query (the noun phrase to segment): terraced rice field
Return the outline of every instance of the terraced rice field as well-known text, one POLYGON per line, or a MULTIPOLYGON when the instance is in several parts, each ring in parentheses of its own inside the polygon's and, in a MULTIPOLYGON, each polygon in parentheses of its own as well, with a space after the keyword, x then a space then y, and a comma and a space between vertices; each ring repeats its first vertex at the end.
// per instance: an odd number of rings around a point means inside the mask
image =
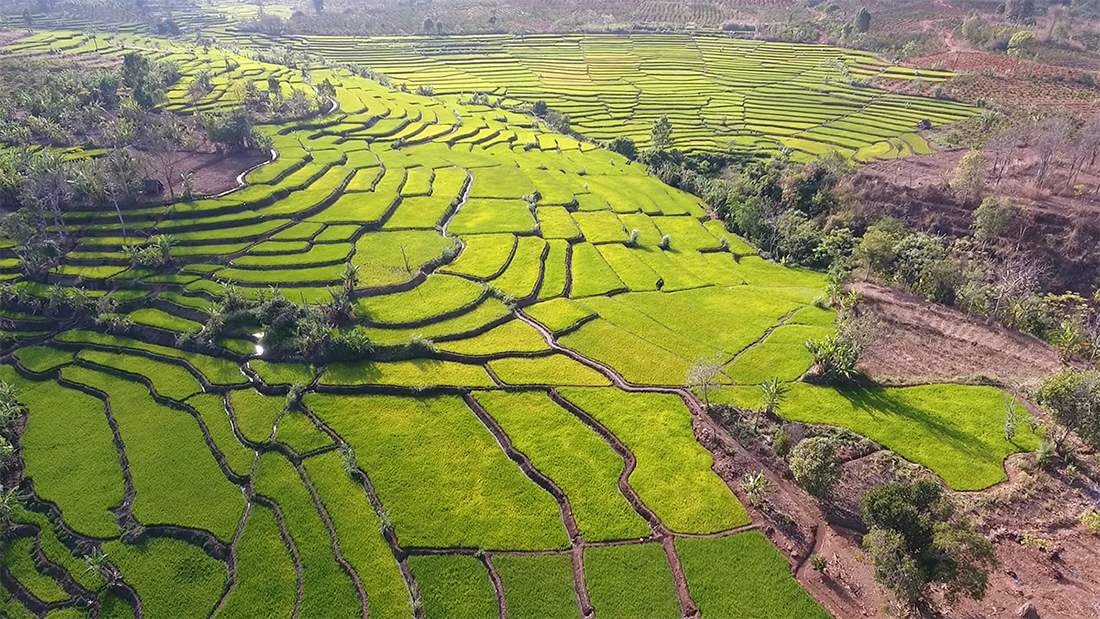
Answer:
MULTIPOLYGON (((810 364, 796 340, 830 333, 833 314, 815 306, 824 277, 772 264, 710 220, 696 198, 665 186, 634 164, 591 144, 541 130, 525 115, 395 91, 342 69, 314 68, 307 75, 233 54, 238 67, 226 73, 226 51, 137 36, 46 32, 8 46, 11 55, 120 53, 135 48, 178 63, 185 75, 165 108, 188 112, 232 106, 234 89, 222 87, 194 104, 184 97, 190 76, 210 67, 218 85, 277 76, 289 87, 310 89, 327 78, 336 85, 336 109, 317 119, 264 128, 274 141, 275 160, 250 172, 239 190, 189 203, 128 210, 126 238, 114 212, 70 212, 67 218, 83 242, 50 276, 60 286, 77 284, 122 299, 135 324, 121 335, 17 316, 9 322, 11 335, 32 341, 1 359, 0 375, 29 411, 20 451, 31 495, 0 568, 5 616, 65 616, 92 599, 103 616, 429 616, 678 616, 700 609, 704 616, 814 617, 828 614, 792 578, 785 559, 760 532, 693 432, 707 418, 684 384, 687 368, 702 357, 726 362, 722 381, 747 389, 774 376, 796 382, 810 364), (262 358, 262 339, 243 330, 206 349, 178 346, 175 338, 201 327, 231 284, 252 297, 276 287, 296 302, 325 302, 349 263, 360 267, 356 310, 377 349, 392 351, 417 340, 412 358, 348 362, 319 367, 262 358), (130 268, 122 245, 158 232, 177 238, 179 263, 170 274, 130 268), (116 581, 105 589, 79 557, 100 551, 116 581), (292 385, 303 389, 302 410, 286 407, 292 385), (671 248, 658 248, 660 233, 672 236, 671 248), (634 228, 641 232, 636 247, 625 242, 634 228)), ((915 458, 960 488, 993 484, 987 468, 969 477, 954 454, 1005 454, 1026 448, 999 441, 1001 403, 995 396, 970 399, 982 412, 952 432, 953 452, 915 458)), ((841 417, 845 394, 799 385, 784 415, 817 422, 819 398, 841 417)), ((29 295, 48 296, 49 285, 24 282, 13 272, 7 276, 29 295)), ((931 399, 907 398, 911 410, 934 408, 931 399)), ((872 425, 851 426, 887 443, 872 425)), ((859 404, 873 411, 882 396, 859 404)))
POLYGON ((858 81, 874 79, 941 81, 951 76, 949 72, 893 66, 871 53, 825 46, 756 41, 717 35, 630 35, 489 35, 433 37, 356 37, 318 36, 287 38, 283 42, 333 61, 356 63, 411 87, 431 87, 435 94, 460 99, 478 93, 488 94, 491 101, 507 106, 528 105, 540 100, 569 117, 573 129, 588 138, 603 141, 629 136, 641 147, 649 146, 652 123, 665 115, 672 122, 672 145, 687 152, 736 152, 754 156, 788 148, 796 158, 808 159, 832 151, 863 161, 931 152, 916 128, 924 121, 934 126, 968 117, 977 110, 958 103, 893 94, 858 81))

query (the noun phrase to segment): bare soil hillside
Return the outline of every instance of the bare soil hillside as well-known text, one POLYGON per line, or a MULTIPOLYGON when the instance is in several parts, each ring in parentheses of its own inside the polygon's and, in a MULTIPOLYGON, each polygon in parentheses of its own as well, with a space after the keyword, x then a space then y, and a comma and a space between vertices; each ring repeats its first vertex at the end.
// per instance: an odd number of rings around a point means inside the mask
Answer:
MULTIPOLYGON (((1034 179, 1038 163, 1038 156, 1030 148, 1017 148, 1008 154, 1010 161, 999 183, 990 181, 989 194, 1008 200, 1021 208, 1021 215, 998 242, 1007 248, 1025 248, 1044 259, 1050 271, 1050 290, 1071 290, 1090 295, 1100 283, 1100 252, 1096 251, 1100 237, 1100 167, 1086 167, 1072 184, 1067 181, 1063 166, 1055 162, 1054 171, 1041 188, 1035 188, 1034 179)), ((960 200, 949 188, 950 179, 964 151, 948 151, 926 156, 876 163, 863 167, 852 180, 854 196, 868 222, 881 215, 895 216, 923 230, 957 237, 969 233, 976 203, 960 200)))

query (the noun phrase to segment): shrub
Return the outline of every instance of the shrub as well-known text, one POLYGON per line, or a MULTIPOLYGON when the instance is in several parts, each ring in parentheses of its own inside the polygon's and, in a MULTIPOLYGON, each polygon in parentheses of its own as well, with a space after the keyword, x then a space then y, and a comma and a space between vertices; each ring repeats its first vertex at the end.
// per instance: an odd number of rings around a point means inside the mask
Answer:
POLYGON ((0 381, 0 434, 6 434, 11 431, 16 421, 21 415, 23 410, 21 405, 17 402, 14 389, 6 382, 0 381))
POLYGON ((761 471, 753 471, 745 475, 740 483, 740 487, 748 499, 750 504, 755 507, 761 505, 765 499, 768 487, 768 483, 766 478, 761 471))
POLYGON ((785 457, 790 449, 792 439, 790 433, 784 425, 779 425, 774 430, 772 434, 771 441, 773 450, 779 455, 785 457))
POLYGON ((823 574, 826 570, 828 563, 826 559, 820 555, 813 555, 810 560, 811 568, 823 574))
POLYGON ((1040 468, 1045 469, 1052 465, 1057 456, 1057 447, 1053 441, 1044 438, 1040 442, 1035 451, 1036 465, 1040 468))
POLYGON ((835 445, 832 439, 825 437, 811 437, 802 440, 792 449, 788 458, 788 463, 795 480, 811 494, 819 498, 828 498, 840 476, 841 462, 837 454, 835 445))
POLYGON ((14 447, 10 441, 4 436, 0 435, 0 470, 5 470, 14 455, 15 451, 14 447))
POLYGON ((813 365, 812 372, 826 382, 845 382, 850 381, 858 375, 857 365, 861 351, 853 343, 837 334, 818 340, 809 340, 805 342, 805 346, 813 358, 813 365))
POLYGON ((1084 511, 1079 519, 1083 527, 1090 533, 1096 535, 1100 535, 1100 511, 1093 509, 1084 511))
POLYGON ((17 488, 7 488, 0 486, 0 535, 6 534, 12 525, 14 516, 24 508, 25 503, 27 496, 17 488))

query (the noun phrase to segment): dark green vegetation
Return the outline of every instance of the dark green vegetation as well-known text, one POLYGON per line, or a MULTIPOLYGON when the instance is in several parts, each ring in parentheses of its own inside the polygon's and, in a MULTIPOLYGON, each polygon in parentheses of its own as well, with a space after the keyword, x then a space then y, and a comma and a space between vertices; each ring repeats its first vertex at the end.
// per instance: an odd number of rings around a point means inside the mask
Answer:
POLYGON ((928 595, 930 585, 937 583, 945 586, 945 596, 951 601, 963 595, 977 599, 984 595, 987 586, 989 569, 996 564, 993 544, 958 515, 952 501, 934 481, 923 480, 914 482, 899 482, 875 488, 864 495, 862 502, 863 517, 871 529, 862 541, 874 564, 877 579, 900 599, 910 603, 919 601, 928 595))

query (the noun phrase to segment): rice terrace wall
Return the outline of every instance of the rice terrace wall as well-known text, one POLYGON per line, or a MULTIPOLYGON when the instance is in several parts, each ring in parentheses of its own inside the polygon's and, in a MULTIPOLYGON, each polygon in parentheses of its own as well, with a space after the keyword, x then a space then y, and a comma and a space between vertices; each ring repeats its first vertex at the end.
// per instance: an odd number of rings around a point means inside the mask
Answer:
POLYGON ((799 382, 812 361, 802 342, 834 332, 834 313, 820 304, 824 275, 772 263, 710 216, 698 199, 654 179, 643 167, 585 140, 548 131, 526 114, 469 101, 479 91, 505 103, 544 100, 586 138, 633 137, 644 146, 654 117, 670 116, 675 144, 689 150, 793 151, 807 157, 833 149, 861 161, 925 151, 917 122, 947 123, 974 113, 969 107, 851 85, 849 78, 942 79, 943 73, 904 70, 855 52, 697 36, 454 37, 442 40, 311 37, 283 41, 329 60, 362 64, 402 85, 432 87, 433 96, 401 91, 333 65, 294 70, 233 51, 134 33, 38 32, 4 47, 13 57, 121 55, 133 49, 176 62, 185 77, 171 89, 164 111, 188 114, 236 105, 241 80, 313 93, 326 80, 336 88, 330 113, 315 118, 264 127, 277 157, 244 175, 244 186, 224 195, 124 211, 70 211, 65 220, 82 240, 43 283, 25 281, 9 249, 0 270, 27 311, 5 315, 15 346, 0 371, 29 413, 19 446, 28 501, 13 514, 15 535, 0 568, 5 616, 97 616, 515 617, 601 616, 816 617, 830 614, 791 575, 790 565, 759 529, 696 435, 717 430, 684 380, 696 359, 719 359, 722 400, 755 408, 759 384, 775 378, 792 386, 787 418, 848 427, 931 469, 954 489, 982 489, 1003 479, 1002 460, 1038 440, 1024 427, 1010 443, 1001 434, 1005 395, 997 388, 949 385, 843 391, 799 382), (232 299, 283 296, 298 303, 324 303, 353 266, 355 321, 388 357, 322 365, 268 359, 246 328, 203 347, 192 338, 232 299), (116 299, 133 324, 120 333, 43 316, 51 300, 76 285, 116 299), (123 246, 155 234, 172 234, 177 265, 168 273, 132 267, 123 246), (188 83, 204 70, 214 89, 195 101, 188 83))
POLYGON ((942 81, 952 73, 892 66, 871 53, 825 46, 767 42, 716 35, 481 35, 437 37, 360 37, 314 36, 297 38, 293 47, 331 60, 360 64, 410 87, 430 87, 436 95, 485 93, 503 104, 546 102, 549 107, 569 116, 572 128, 588 138, 605 141, 627 136, 643 147, 649 146, 651 125, 663 115, 673 123, 672 144, 685 152, 736 151, 761 155, 785 148, 804 159, 835 151, 862 161, 930 152, 927 142, 916 130, 924 120, 932 127, 969 117, 977 110, 965 104, 894 94, 870 86, 871 79, 942 81))

